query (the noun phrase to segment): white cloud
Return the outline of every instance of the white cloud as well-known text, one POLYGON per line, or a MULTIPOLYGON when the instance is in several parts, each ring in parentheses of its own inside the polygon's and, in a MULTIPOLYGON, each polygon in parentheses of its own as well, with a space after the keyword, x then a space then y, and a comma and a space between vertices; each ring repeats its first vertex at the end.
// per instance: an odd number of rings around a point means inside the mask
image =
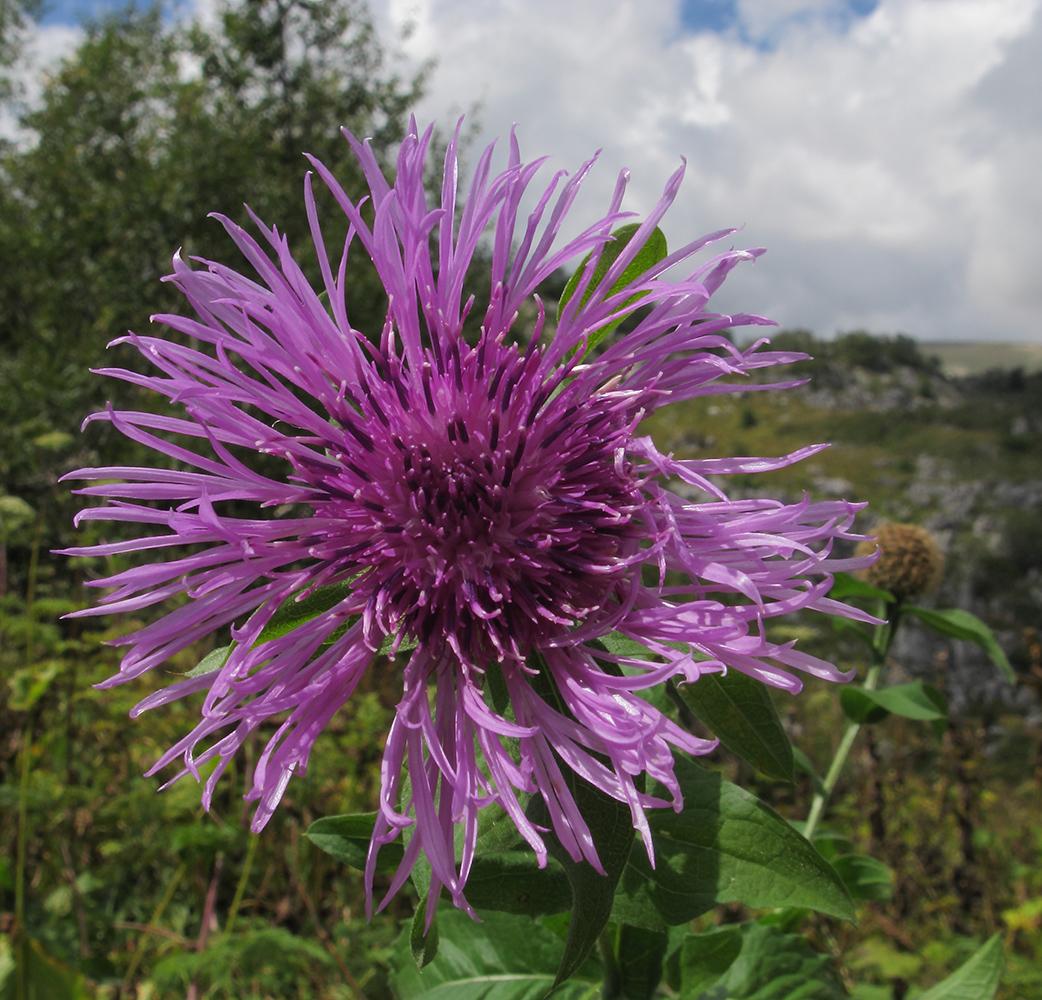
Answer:
MULTIPOLYGON (((665 226, 672 246, 711 230, 745 224, 736 242, 769 247, 768 256, 734 274, 717 299, 721 309, 764 312, 786 325, 806 325, 823 334, 854 327, 907 332, 920 337, 1042 340, 1042 186, 1042 0, 882 0, 868 16, 854 17, 846 0, 734 0, 737 22, 723 33, 684 31, 677 0, 369 0, 390 49, 403 51, 407 65, 438 60, 418 116, 451 126, 458 115, 479 104, 476 148, 518 124, 523 156, 553 155, 552 167, 574 169, 599 147, 603 155, 577 206, 575 228, 602 211, 621 167, 632 171, 627 208, 647 212, 683 155, 688 161, 687 180, 665 226)), ((72 51, 81 30, 54 24, 33 33, 25 79, 72 51)), ((196 12, 212 17, 213 0, 195 0, 196 12)), ((12 134, 10 119, 0 122, 0 134, 12 134)))
POLYGON ((503 134, 518 120, 523 155, 553 154, 555 166, 574 167, 600 146, 605 152, 586 193, 587 220, 605 203, 619 167, 632 168, 630 208, 647 210, 683 154, 689 161, 688 180, 666 228, 672 244, 725 225, 747 223, 741 243, 769 246, 768 257, 730 279, 720 302, 725 308, 766 310, 786 325, 810 325, 823 334, 856 325, 929 337, 1042 339, 1035 317, 1042 304, 1042 194, 1042 20, 1039 0, 884 0, 866 17, 852 19, 842 0, 738 0, 739 25, 723 34, 682 32, 678 0, 650 3, 629 0, 373 0, 375 12, 390 40, 410 20, 416 28, 403 47, 412 61, 439 60, 420 113, 447 122, 480 100, 481 141, 503 134))

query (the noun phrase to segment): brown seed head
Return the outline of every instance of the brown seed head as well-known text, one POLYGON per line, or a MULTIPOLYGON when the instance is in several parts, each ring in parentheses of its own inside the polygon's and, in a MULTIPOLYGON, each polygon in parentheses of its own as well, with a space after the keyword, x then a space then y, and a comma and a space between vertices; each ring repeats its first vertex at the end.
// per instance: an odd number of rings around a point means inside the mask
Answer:
POLYGON ((863 555, 879 550, 879 559, 862 574, 871 585, 890 591, 898 601, 928 593, 938 585, 943 574, 944 558, 932 536, 924 529, 916 525, 888 523, 882 526, 876 532, 876 540, 860 543, 856 554, 863 555))

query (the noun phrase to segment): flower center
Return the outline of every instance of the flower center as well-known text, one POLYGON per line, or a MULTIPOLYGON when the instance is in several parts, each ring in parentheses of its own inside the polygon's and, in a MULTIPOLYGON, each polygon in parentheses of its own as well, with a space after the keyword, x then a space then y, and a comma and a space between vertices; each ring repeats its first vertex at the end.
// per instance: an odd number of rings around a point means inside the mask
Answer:
POLYGON ((385 634, 403 631, 425 642, 440 638, 464 658, 524 657, 534 643, 566 630, 607 605, 633 562, 642 527, 631 522, 645 503, 622 449, 639 414, 635 401, 607 396, 582 400, 539 373, 539 352, 521 356, 515 347, 489 346, 455 355, 440 370, 425 365, 419 378, 389 364, 337 418, 346 431, 341 444, 327 451, 338 470, 310 470, 309 479, 326 493, 315 512, 331 533, 312 548, 312 555, 334 565, 341 579, 360 573, 354 588, 373 645, 385 634))

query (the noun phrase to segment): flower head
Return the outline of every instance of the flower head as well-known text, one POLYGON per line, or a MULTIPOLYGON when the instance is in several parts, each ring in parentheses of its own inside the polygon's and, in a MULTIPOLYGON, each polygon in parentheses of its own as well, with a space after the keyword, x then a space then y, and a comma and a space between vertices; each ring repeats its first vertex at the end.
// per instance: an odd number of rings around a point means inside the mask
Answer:
POLYGON ((863 541, 857 548, 858 554, 877 557, 874 563, 863 571, 864 578, 874 586, 888 590, 898 602, 928 593, 939 585, 944 569, 944 557, 936 542, 927 530, 917 525, 902 523, 886 523, 876 530, 876 539, 863 541))
POLYGON ((401 145, 394 182, 386 179, 368 145, 346 135, 371 189, 365 214, 320 162, 312 163, 348 218, 349 232, 338 268, 328 260, 308 174, 305 201, 325 288, 311 288, 278 231, 260 225, 263 243, 221 218, 258 279, 209 261, 196 268, 175 256, 173 280, 197 316, 163 315, 170 337, 127 336, 159 373, 105 372, 156 392, 184 408, 182 417, 113 410, 93 415, 166 456, 168 468, 91 468, 71 476, 96 482, 80 492, 109 500, 78 515, 153 526, 147 537, 70 551, 76 555, 175 549, 170 559, 125 570, 95 584, 115 588, 87 615, 139 610, 180 594, 189 600, 119 642, 130 647, 110 685, 129 681, 224 627, 234 640, 212 671, 188 677, 143 700, 134 713, 203 691, 201 720, 152 770, 183 760, 183 776, 216 759, 203 802, 246 737, 269 720, 280 721, 253 773, 254 830, 270 818, 292 774, 304 771, 312 744, 384 648, 406 659, 401 697, 384 751, 379 811, 370 854, 369 885, 378 849, 408 827, 413 832, 388 896, 403 883, 421 851, 432 865, 432 893, 444 886, 462 907, 481 807, 498 802, 542 861, 545 831, 527 817, 521 796, 541 795, 563 848, 601 870, 596 846, 562 775, 567 769, 627 806, 651 852, 645 808, 670 804, 643 793, 637 776, 657 778, 682 806, 672 749, 700 755, 713 748, 658 712, 639 692, 670 678, 692 684, 704 673, 736 669, 793 692, 801 686, 788 667, 829 679, 846 679, 833 665, 764 638, 764 620, 803 608, 840 611, 827 597, 832 572, 865 563, 832 556, 833 541, 849 538, 856 505, 727 498, 714 476, 779 468, 819 450, 814 446, 780 459, 676 460, 637 432, 641 419, 662 405, 732 388, 717 381, 802 357, 733 344, 723 331, 768 320, 707 312, 708 299, 732 268, 763 251, 727 250, 665 278, 732 231, 714 232, 633 275, 631 265, 677 193, 682 168, 608 268, 597 269, 623 213, 624 174, 603 218, 567 242, 561 225, 592 160, 573 177, 557 173, 525 218, 518 209, 542 162, 524 163, 512 136, 506 169, 491 172, 492 147, 482 155, 462 209, 457 206, 456 139, 448 143, 440 201, 431 205, 424 184, 431 134, 413 129, 401 145), (387 319, 379 337, 354 328, 344 290, 348 254, 371 258, 387 292, 387 319), (544 334, 542 305, 532 328, 522 328, 518 314, 547 276, 587 255, 590 259, 552 334, 544 334), (490 302, 475 337, 464 338, 463 278, 490 228, 490 302), (633 329, 594 353, 589 342, 640 307, 633 329), (613 632, 638 641, 646 654, 617 656, 597 642, 613 632), (250 450, 282 461, 282 475, 264 475, 243 461, 250 450), (308 606, 295 629, 269 627, 288 608, 308 606), (684 482, 686 499, 666 488, 671 478, 684 482), (452 833, 465 831, 457 858, 452 833))

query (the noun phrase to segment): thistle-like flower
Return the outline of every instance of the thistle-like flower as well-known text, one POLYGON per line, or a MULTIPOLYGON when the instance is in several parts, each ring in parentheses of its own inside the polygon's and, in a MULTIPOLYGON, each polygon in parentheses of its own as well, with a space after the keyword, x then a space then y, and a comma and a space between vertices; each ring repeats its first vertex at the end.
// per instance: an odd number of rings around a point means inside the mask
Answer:
POLYGON ((859 614, 827 599, 832 573, 866 563, 832 556, 833 541, 850 538, 856 504, 727 498, 715 476, 777 469, 819 451, 816 445, 779 459, 674 460, 637 431, 644 416, 675 401, 734 388, 717 380, 803 357, 735 346, 724 331, 767 319, 707 312, 709 298, 733 267, 763 251, 732 250, 683 266, 733 229, 698 239, 634 275, 633 262, 675 197, 684 169, 671 176, 660 201, 605 270, 628 176, 621 175, 606 215, 567 243, 559 231, 593 159, 573 177, 557 173, 525 219, 519 207, 542 162, 524 163, 512 136, 505 170, 491 172, 492 146, 482 154, 462 208, 457 203, 456 139, 447 146, 440 202, 430 205, 424 185, 431 134, 413 128, 400 147, 395 180, 386 179, 370 147, 345 133, 367 179, 371 203, 365 214, 320 162, 311 162, 349 220, 349 232, 338 267, 328 260, 308 174, 304 199, 325 288, 311 288, 278 231, 259 224, 267 248, 227 219, 220 219, 260 281, 211 261, 195 267, 175 256, 173 276, 197 316, 159 315, 172 336, 125 336, 160 372, 149 376, 118 369, 103 372, 156 392, 183 408, 182 418, 111 409, 93 416, 166 457, 162 468, 88 468, 70 478, 97 481, 80 492, 110 501, 81 511, 79 520, 111 520, 153 526, 144 538, 70 550, 77 555, 175 550, 171 559, 138 565, 94 584, 115 589, 85 615, 136 611, 183 594, 189 599, 119 642, 130 647, 109 686, 136 678, 192 644, 230 627, 232 642, 211 671, 188 677, 141 701, 134 714, 204 691, 199 725, 159 759, 152 773, 182 758, 184 775, 217 758, 202 795, 207 806, 220 773, 250 734, 271 719, 280 721, 253 773, 254 831, 266 824, 293 774, 303 772, 313 743, 374 661, 389 650, 405 660, 402 695, 384 749, 379 807, 367 875, 371 892, 377 850, 409 827, 412 834, 387 897, 401 887, 421 851, 431 863, 433 896, 444 886, 461 908, 482 806, 498 802, 543 862, 546 833, 525 815, 524 795, 542 796, 554 833, 571 856, 601 870, 595 844, 565 780, 567 770, 629 807, 635 828, 652 851, 645 807, 682 804, 672 750, 700 755, 714 748, 658 712, 639 692, 669 679, 692 684, 704 673, 735 669, 792 692, 801 685, 786 667, 834 680, 847 679, 833 665, 764 637, 764 620, 804 608, 859 614), (344 291, 348 253, 368 255, 385 285, 388 306, 382 334, 354 329, 344 291), (542 305, 531 328, 519 329, 519 312, 546 277, 586 256, 588 260, 552 334, 544 332, 542 305), (490 302, 476 337, 464 338, 463 278, 490 229, 490 302), (615 632, 638 642, 648 653, 621 656, 597 641, 615 632), (244 464, 248 451, 282 460, 284 473, 275 479, 244 464), (632 330, 587 351, 600 333, 641 308, 632 330), (640 791, 642 773, 658 780, 672 794, 672 804, 640 791), (292 630, 268 627, 289 608, 309 609, 292 630), (665 488, 670 477, 684 482, 688 500, 665 488), (462 851, 454 850, 455 827, 463 826, 462 851))

